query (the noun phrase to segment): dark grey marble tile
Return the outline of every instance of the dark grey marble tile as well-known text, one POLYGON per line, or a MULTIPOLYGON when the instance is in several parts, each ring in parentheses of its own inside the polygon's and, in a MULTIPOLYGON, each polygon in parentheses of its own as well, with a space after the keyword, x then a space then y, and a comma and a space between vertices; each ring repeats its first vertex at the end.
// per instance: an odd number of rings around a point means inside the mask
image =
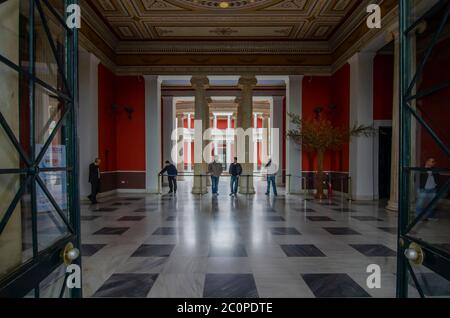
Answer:
POLYGON ((158 210, 158 208, 139 208, 133 211, 136 212, 143 213, 152 212, 157 212, 158 210))
POLYGON ((170 227, 161 227, 157 229, 151 234, 154 235, 175 235, 177 234, 179 229, 178 228, 170 227))
POLYGON ((92 221, 97 219, 101 217, 99 216, 90 216, 84 215, 86 216, 80 216, 80 220, 83 221, 92 221))
POLYGON ((333 207, 338 206, 338 204, 331 202, 318 202, 318 204, 319 204, 326 207, 333 207))
POLYGON ((380 222, 384 220, 376 217, 370 216, 352 216, 352 218, 360 221, 378 221, 380 222))
POLYGON ((312 245, 280 245, 280 246, 288 258, 289 257, 325 257, 326 255, 319 249, 316 246, 312 245))
POLYGON ((167 244, 160 244, 162 245, 157 244, 153 245, 149 244, 144 244, 139 247, 131 256, 132 257, 169 257, 175 247, 175 245, 167 244))
POLYGON ((120 298, 145 298, 150 291, 158 276, 158 274, 136 274, 129 273, 125 274, 113 274, 95 293, 92 297, 120 298))
POLYGON ((270 228, 270 233, 273 235, 301 235, 301 234, 297 229, 290 227, 272 227, 274 228, 270 228))
POLYGON ((346 274, 302 274, 303 279, 316 297, 323 298, 332 298, 355 297, 371 297, 365 290, 354 281, 351 277, 346 274))
POLYGON ((94 233, 92 234, 95 235, 121 235, 127 231, 128 229, 129 231, 129 227, 105 227, 101 229, 94 233))
POLYGON ((395 227, 379 227, 377 228, 383 231, 388 233, 397 235, 398 231, 399 230, 395 227))
POLYGON ((283 217, 279 216, 266 216, 265 219, 265 221, 270 222, 285 222, 285 219, 283 217))
POLYGON ((295 207, 296 208, 291 208, 291 210, 296 212, 303 213, 314 213, 317 211, 311 208, 295 207))
POLYGON ((119 210, 116 208, 97 208, 99 209, 95 209, 92 211, 97 212, 113 212, 119 210))
POLYGON ((228 246, 220 247, 211 246, 210 249, 209 253, 209 257, 248 257, 245 246, 241 244, 236 244, 238 245, 232 245, 228 246))
POLYGON ((348 208, 335 208, 337 209, 332 209, 333 211, 340 212, 351 213, 356 212, 358 211, 348 208))
POLYGON ((140 221, 144 219, 146 217, 144 216, 124 216, 120 218, 116 221, 140 221))
POLYGON ((128 201, 139 201, 143 199, 144 198, 133 198, 129 197, 131 198, 124 198, 121 200, 128 201))
POLYGON ((314 222, 326 222, 335 221, 335 220, 329 217, 325 216, 307 216, 307 219, 314 222))
POLYGON ((259 298, 254 278, 252 274, 206 274, 205 284, 204 286, 203 297, 208 298, 259 298))
POLYGON ((380 244, 350 244, 350 246, 358 251, 362 254, 369 257, 395 257, 397 256, 396 252, 385 246, 380 244))
POLYGON ((95 254, 104 247, 107 245, 105 244, 82 244, 81 249, 81 255, 84 256, 92 256, 95 254))
POLYGON ((336 235, 360 235, 362 234, 350 228, 346 227, 324 227, 324 231, 325 230, 331 234, 336 235))

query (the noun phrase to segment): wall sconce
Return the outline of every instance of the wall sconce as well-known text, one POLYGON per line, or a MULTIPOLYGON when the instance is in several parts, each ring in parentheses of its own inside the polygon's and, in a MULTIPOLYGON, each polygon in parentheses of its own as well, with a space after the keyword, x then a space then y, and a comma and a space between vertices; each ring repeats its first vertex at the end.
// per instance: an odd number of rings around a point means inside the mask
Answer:
POLYGON ((321 114, 323 111, 323 107, 316 107, 314 110, 315 115, 316 113, 316 118, 319 119, 321 114))
POLYGON ((130 106, 120 106, 116 104, 112 104, 111 107, 111 109, 114 114, 114 115, 118 114, 119 109, 122 107, 128 115, 128 119, 130 120, 132 119, 132 115, 134 112, 134 108, 130 106))
POLYGON ((124 108, 128 115, 128 119, 131 120, 132 118, 132 114, 134 113, 134 109, 130 106, 124 106, 124 108))

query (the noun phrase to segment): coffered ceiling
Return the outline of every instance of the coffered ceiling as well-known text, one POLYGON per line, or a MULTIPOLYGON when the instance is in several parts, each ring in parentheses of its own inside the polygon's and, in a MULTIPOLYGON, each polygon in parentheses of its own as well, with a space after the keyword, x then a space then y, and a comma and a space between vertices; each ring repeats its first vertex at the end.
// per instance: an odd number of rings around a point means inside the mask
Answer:
POLYGON ((186 40, 197 39, 220 40, 228 39, 281 40, 327 40, 350 14, 354 11, 361 2, 360 0, 89 0, 85 2, 102 18, 109 28, 119 40, 186 40))
POLYGON ((397 17, 398 0, 79 0, 82 7, 82 24, 80 42, 85 49, 96 53, 99 58, 118 74, 195 74, 199 73, 236 75, 243 72, 278 75, 295 74, 329 74, 359 49, 362 43, 381 31, 368 29, 365 20, 368 14, 366 10, 368 4, 379 3, 387 26, 397 17))

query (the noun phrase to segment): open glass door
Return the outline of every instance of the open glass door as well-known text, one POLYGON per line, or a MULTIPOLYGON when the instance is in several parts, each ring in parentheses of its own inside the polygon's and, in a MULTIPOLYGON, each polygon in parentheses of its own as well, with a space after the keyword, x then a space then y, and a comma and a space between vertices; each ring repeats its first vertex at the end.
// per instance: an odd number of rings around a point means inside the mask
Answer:
POLYGON ((446 0, 434 1, 435 4, 431 9, 421 10, 420 5, 433 3, 433 1, 400 0, 400 51, 401 103, 400 194, 398 284, 398 297, 450 297, 450 199, 449 195, 450 185, 450 72, 450 2, 446 0))
POLYGON ((77 79, 77 62, 78 48, 77 29, 70 29, 66 24, 68 6, 79 2, 72 0, 0 0, 0 201, 0 297, 81 297, 81 288, 67 288, 68 275, 82 271, 65 271, 70 263, 80 266, 81 262, 79 255, 80 239, 78 181, 76 116, 78 94, 77 79))

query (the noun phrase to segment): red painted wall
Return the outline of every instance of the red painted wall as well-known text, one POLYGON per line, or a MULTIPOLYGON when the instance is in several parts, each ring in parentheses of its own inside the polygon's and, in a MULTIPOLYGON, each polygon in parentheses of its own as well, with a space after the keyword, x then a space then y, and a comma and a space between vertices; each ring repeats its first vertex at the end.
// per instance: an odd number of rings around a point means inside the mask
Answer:
POLYGON ((134 76, 118 76, 115 80, 115 104, 120 105, 120 109, 116 116, 117 169, 117 170, 134 171, 145 171, 145 82, 142 77, 134 76), (130 120, 127 113, 122 107, 127 106, 133 107, 134 111, 130 120))
MULTIPOLYGON (((304 118, 310 118, 315 116, 314 109, 318 107, 325 107, 326 109, 332 104, 336 105, 336 113, 331 117, 335 125, 344 126, 349 126, 350 94, 350 66, 347 64, 330 77, 322 76, 309 76, 304 78, 302 86, 303 90, 303 107, 302 112, 304 118)), ((346 172, 349 170, 349 144, 343 146, 341 150, 329 151, 325 154, 324 165, 324 170, 346 172)), ((317 168, 317 160, 314 154, 303 152, 302 163, 303 171, 315 171, 317 168)))
MULTIPOLYGON (((336 105, 336 114, 334 117, 334 124, 341 126, 348 127, 350 123, 350 66, 348 63, 332 75, 331 80, 331 102, 336 105)), ((334 171, 347 172, 349 171, 349 144, 345 144, 341 150, 333 151, 331 155, 332 158, 330 170, 334 171)))
MULTIPOLYGON (((331 77, 327 76, 308 76, 303 78, 302 91, 303 96, 302 99, 302 112, 303 118, 315 118, 314 110, 318 107, 328 107, 331 103, 331 77)), ((317 168, 317 161, 314 154, 310 152, 302 151, 302 166, 303 171, 315 171, 317 168)), ((326 153, 324 161, 325 170, 330 170, 330 154, 326 153)))
POLYGON ((374 120, 392 120, 393 92, 394 62, 393 55, 376 55, 374 59, 373 88, 373 94, 374 120))
MULTIPOLYGON (((417 102, 417 107, 426 123, 430 126, 443 143, 448 147, 450 146, 450 124, 449 126, 450 110, 449 104, 450 96, 450 88, 447 87, 434 94, 426 97, 417 102)), ((421 82, 419 86, 419 92, 430 88, 435 85, 442 83, 449 80, 449 73, 443 70, 450 70, 450 37, 436 45, 425 67, 421 82)), ((433 140, 428 132, 418 124, 420 131, 418 140, 420 149, 420 164, 423 165, 428 158, 432 157, 436 159, 438 167, 443 167, 448 168, 450 165, 450 160, 433 140)))
POLYGON ((145 171, 145 83, 143 78, 139 77, 124 77, 116 76, 108 69, 100 63, 98 71, 99 78, 98 81, 99 88, 98 92, 99 106, 99 154, 102 161, 102 171, 145 171), (132 107, 134 111, 130 120, 127 113, 124 109, 124 106, 132 107), (111 109, 113 104, 119 105, 118 109, 114 111, 111 109))
POLYGON ((101 170, 104 171, 117 171, 117 166, 116 155, 117 151, 116 144, 116 125, 114 113, 111 108, 115 100, 114 96, 115 88, 114 90, 115 76, 111 71, 101 64, 99 64, 98 71, 98 105, 99 149, 99 156, 102 161, 101 170))

